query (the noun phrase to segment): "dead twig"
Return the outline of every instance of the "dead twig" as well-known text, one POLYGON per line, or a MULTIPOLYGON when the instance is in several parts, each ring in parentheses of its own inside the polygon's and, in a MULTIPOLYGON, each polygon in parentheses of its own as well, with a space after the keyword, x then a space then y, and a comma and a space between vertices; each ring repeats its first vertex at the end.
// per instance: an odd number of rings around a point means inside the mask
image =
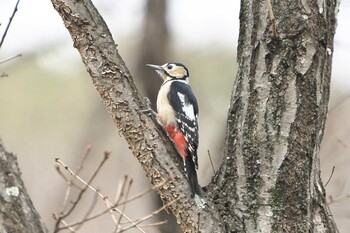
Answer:
POLYGON ((160 188, 171 180, 170 178, 168 179, 167 179, 156 185, 132 197, 131 198, 124 201, 118 204, 120 205, 133 201, 142 197, 148 193, 152 191, 154 191, 160 188))
POLYGON ((11 57, 1 61, 0 60, 0 64, 2 64, 10 61, 14 59, 22 56, 22 54, 18 54, 16 55, 11 57))
POLYGON ((335 170, 335 166, 333 166, 332 169, 331 173, 327 181, 324 186, 325 188, 327 186, 331 179, 333 175, 335 170))
MULTIPOLYGON (((61 220, 61 222, 65 227, 65 229, 69 229, 71 232, 77 232, 75 229, 70 226, 63 220, 61 220)), ((53 214, 54 219, 57 220, 59 219, 59 216, 57 214, 53 214)))
POLYGON ((156 210, 150 214, 143 217, 138 220, 135 220, 133 224, 129 226, 125 228, 118 232, 124 232, 132 228, 137 226, 139 224, 149 219, 159 213, 163 210, 169 207, 176 202, 182 198, 180 196, 170 202, 164 205, 160 208, 157 210, 156 210))
MULTIPOLYGON (((67 170, 68 170, 73 177, 76 178, 84 184, 86 186, 79 192, 78 196, 70 208, 66 213, 62 212, 58 218, 55 226, 55 230, 58 230, 59 228, 59 224, 61 221, 62 220, 72 213, 81 199, 88 188, 98 173, 105 162, 108 158, 109 154, 107 156, 105 152, 105 155, 103 159, 93 174, 88 182, 83 181, 81 178, 66 165, 58 158, 55 158, 55 161, 60 164, 67 170)), ((68 198, 68 197, 67 193, 66 196, 67 198, 65 198, 64 207, 66 206, 68 198)), ((69 190, 71 189, 70 186, 68 186, 69 190)))
POLYGON ((17 0, 17 2, 15 6, 14 10, 10 18, 5 30, 1 40, 0 43, 0 48, 1 48, 6 37, 8 31, 15 15, 18 10, 18 5, 20 1, 21 0, 17 0))
POLYGON ((125 175, 123 180, 119 182, 118 187, 115 198, 114 202, 116 203, 120 203, 119 202, 123 196, 124 195, 124 191, 128 178, 128 177, 129 176, 125 175))
POLYGON ((197 233, 200 233, 200 211, 198 214, 198 218, 197 225, 198 228, 197 231, 198 229, 197 233))
MULTIPOLYGON (((128 198, 129 193, 131 188, 132 182, 133 184, 133 179, 130 179, 129 184, 126 191, 125 196, 125 200, 129 199, 128 198)), ((120 215, 117 222, 117 226, 116 224, 117 227, 120 226, 120 222, 121 222, 123 216, 121 215, 120 215)), ((121 211, 124 212, 125 212, 126 206, 126 201, 123 205, 122 203, 122 207, 121 211)))
MULTIPOLYGON (((82 220, 80 220, 74 223, 72 223, 64 227, 62 227, 58 230, 63 230, 69 228, 69 227, 73 227, 81 225, 89 221, 93 220, 106 214, 111 210, 113 210, 116 206, 117 205, 113 205, 112 207, 111 205, 111 208, 105 210, 100 212, 100 213, 94 215, 86 218, 82 220)), ((129 221, 128 223, 130 223, 129 221)))
POLYGON ((99 171, 106 160, 108 159, 110 152, 106 151, 104 159, 101 162, 88 182, 85 181, 72 170, 62 161, 58 158, 55 158, 55 161, 65 168, 71 175, 75 179, 79 180, 85 186, 80 192, 77 197, 72 206, 68 212, 57 217, 57 220, 54 233, 64 229, 84 223, 82 220, 76 223, 68 225, 64 227, 59 227, 58 224, 72 212, 81 198, 85 191, 88 189, 92 190, 96 195, 102 199, 107 207, 107 209, 101 213, 92 217, 86 218, 84 222, 91 220, 108 212, 110 213, 113 220, 116 225, 118 221, 114 215, 114 211, 118 212, 121 215, 126 219, 136 228, 141 232, 145 233, 133 220, 126 215, 119 209, 118 209, 116 204, 113 204, 108 200, 109 199, 96 189, 91 186, 91 183, 99 171))
POLYGON ((82 220, 81 221, 82 223, 77 226, 76 230, 79 230, 82 225, 86 222, 87 222, 87 220, 93 211, 97 203, 98 198, 98 194, 97 196, 96 192, 93 198, 92 202, 89 208, 86 212, 82 220))
POLYGON ((139 225, 142 227, 152 227, 166 224, 168 221, 166 220, 157 222, 153 223, 139 225))
POLYGON ((211 151, 207 150, 208 155, 211 165, 214 175, 216 174, 216 173, 212 160, 210 153, 210 152, 211 151))

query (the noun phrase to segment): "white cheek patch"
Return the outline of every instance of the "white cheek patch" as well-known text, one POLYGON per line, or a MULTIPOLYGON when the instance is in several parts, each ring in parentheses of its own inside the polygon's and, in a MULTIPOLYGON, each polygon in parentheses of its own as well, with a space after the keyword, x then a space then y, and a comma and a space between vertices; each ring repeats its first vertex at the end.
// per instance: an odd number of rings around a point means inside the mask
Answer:
POLYGON ((158 70, 156 70, 157 74, 163 79, 165 79, 165 76, 163 72, 158 70))
POLYGON ((176 94, 179 96, 179 97, 182 104, 182 109, 185 114, 188 118, 189 119, 193 121, 196 119, 194 112, 194 110, 193 105, 190 104, 185 101, 185 96, 183 94, 179 93, 176 94))

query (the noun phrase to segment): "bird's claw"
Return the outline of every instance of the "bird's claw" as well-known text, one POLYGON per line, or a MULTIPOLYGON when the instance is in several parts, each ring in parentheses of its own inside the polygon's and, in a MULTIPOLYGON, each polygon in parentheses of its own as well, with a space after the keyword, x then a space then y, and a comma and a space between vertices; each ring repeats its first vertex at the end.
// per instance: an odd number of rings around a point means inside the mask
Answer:
POLYGON ((157 113, 154 111, 153 110, 151 107, 151 102, 148 97, 144 97, 144 100, 146 107, 145 109, 139 110, 139 112, 148 114, 152 115, 157 116, 157 113))

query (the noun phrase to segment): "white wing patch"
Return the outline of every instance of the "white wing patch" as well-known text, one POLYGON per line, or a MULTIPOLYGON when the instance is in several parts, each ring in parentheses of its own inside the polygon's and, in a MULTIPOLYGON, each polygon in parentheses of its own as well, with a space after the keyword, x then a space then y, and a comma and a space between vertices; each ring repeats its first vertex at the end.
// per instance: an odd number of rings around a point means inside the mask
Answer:
POLYGON ((179 97, 182 104, 182 109, 185 114, 188 118, 189 119, 192 121, 193 121, 197 118, 196 117, 194 113, 194 109, 193 105, 192 105, 189 103, 185 101, 185 96, 182 94, 178 92, 177 94, 179 97))

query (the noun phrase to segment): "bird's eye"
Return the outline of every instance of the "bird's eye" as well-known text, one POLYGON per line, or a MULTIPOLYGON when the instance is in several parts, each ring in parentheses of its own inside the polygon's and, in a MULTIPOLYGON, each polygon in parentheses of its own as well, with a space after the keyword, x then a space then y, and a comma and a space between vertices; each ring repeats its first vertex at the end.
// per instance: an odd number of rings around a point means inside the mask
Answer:
POLYGON ((169 64, 171 65, 168 65, 167 67, 169 70, 173 68, 173 65, 169 64))

